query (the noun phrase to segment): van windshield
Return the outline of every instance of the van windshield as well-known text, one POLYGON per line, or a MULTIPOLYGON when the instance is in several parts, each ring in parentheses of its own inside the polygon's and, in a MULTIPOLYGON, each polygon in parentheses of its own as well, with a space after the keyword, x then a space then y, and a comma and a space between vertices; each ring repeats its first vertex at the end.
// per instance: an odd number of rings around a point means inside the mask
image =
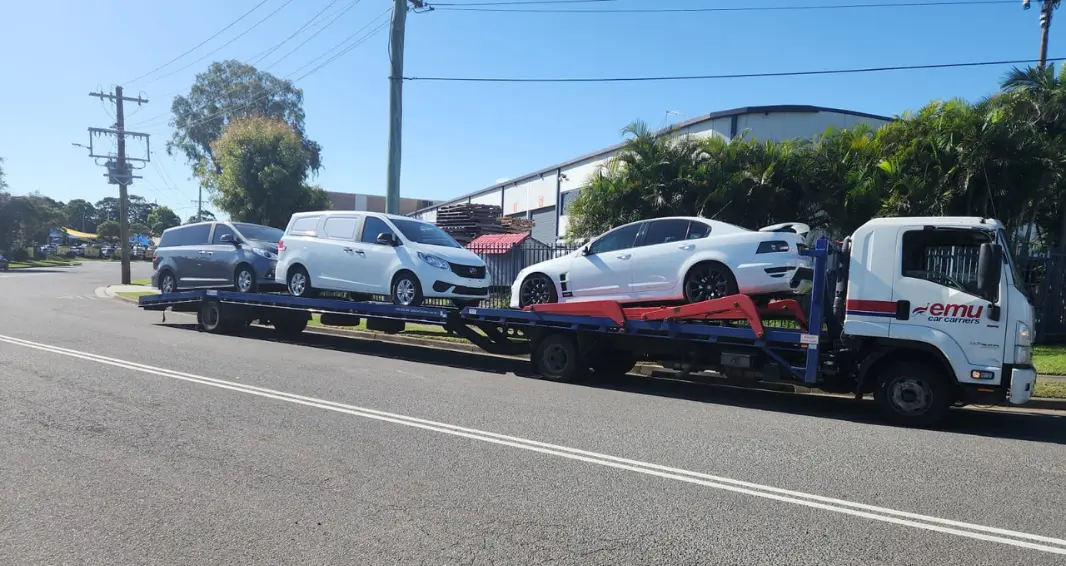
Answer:
POLYGON ((390 218, 390 220, 403 235, 407 240, 421 244, 457 248, 463 247, 455 241, 451 236, 435 225, 424 222, 411 220, 390 218))
POLYGON ((242 223, 234 223, 233 225, 237 230, 245 239, 268 243, 276 244, 282 239, 284 232, 276 228, 254 224, 242 223))

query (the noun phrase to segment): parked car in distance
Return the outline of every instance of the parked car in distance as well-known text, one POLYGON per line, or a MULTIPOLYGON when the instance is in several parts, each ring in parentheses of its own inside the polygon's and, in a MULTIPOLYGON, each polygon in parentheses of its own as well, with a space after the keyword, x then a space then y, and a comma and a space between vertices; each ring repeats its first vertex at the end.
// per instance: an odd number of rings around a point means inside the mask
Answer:
POLYGON ((0 270, 4 271, 8 271, 9 269, 9 260, 2 254, 0 254, 0 270))
POLYGON ((568 255, 532 265, 520 271, 512 287, 510 306, 518 309, 534 304, 596 300, 613 300, 625 303, 665 302, 697 302, 738 293, 748 294, 763 299, 800 294, 809 291, 813 265, 809 257, 800 255, 809 227, 798 223, 781 224, 754 231, 722 222, 696 217, 669 217, 636 222, 615 228, 568 255))
POLYGON ((232 288, 240 292, 253 292, 272 289, 276 286, 274 274, 277 263, 278 242, 283 232, 276 228, 248 223, 220 221, 210 221, 170 228, 164 231, 154 253, 152 284, 164 294, 182 289, 209 288, 232 288))
POLYGON ((475 254, 465 249, 439 227, 417 219, 371 212, 341 211, 301 212, 292 216, 280 244, 276 279, 285 284, 294 296, 311 297, 319 290, 348 292, 358 295, 386 295, 397 305, 418 306, 427 298, 446 298, 460 307, 478 304, 488 293, 489 283, 484 262, 475 254))

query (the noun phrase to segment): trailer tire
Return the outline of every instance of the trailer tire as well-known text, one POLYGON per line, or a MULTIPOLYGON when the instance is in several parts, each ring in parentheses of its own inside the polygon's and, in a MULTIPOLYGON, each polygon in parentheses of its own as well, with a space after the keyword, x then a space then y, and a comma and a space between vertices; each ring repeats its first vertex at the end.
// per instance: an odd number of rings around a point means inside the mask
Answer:
POLYGON ((307 318, 300 316, 280 316, 271 322, 275 330, 282 338, 289 339, 295 339, 306 329, 308 322, 307 318))
POLYGON ((227 332, 230 325, 222 310, 221 304, 216 301, 205 301, 202 304, 197 316, 197 321, 199 326, 202 331, 214 334, 219 334, 227 332))
POLYGON ((636 357, 632 352, 620 351, 605 351, 596 356, 593 360, 590 360, 590 369, 597 377, 604 378, 616 378, 624 376, 636 366, 636 357))
POLYGON ((899 362, 887 366, 878 372, 874 396, 885 418, 895 424, 905 426, 930 427, 942 422, 947 416, 953 401, 949 384, 943 375, 925 365, 911 362, 899 362))
POLYGON ((578 380, 584 372, 586 366, 582 361, 577 342, 574 337, 564 334, 551 334, 538 341, 534 347, 532 358, 536 372, 546 380, 567 382, 578 380))

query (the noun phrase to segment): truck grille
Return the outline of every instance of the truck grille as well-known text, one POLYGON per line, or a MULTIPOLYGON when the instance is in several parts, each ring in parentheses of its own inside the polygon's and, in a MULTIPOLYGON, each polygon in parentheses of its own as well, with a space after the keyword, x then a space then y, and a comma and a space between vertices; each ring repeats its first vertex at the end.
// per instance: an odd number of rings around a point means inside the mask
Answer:
POLYGON ((483 266, 473 266, 451 263, 449 262, 451 271, 457 275, 468 278, 483 279, 486 275, 486 268, 483 266))

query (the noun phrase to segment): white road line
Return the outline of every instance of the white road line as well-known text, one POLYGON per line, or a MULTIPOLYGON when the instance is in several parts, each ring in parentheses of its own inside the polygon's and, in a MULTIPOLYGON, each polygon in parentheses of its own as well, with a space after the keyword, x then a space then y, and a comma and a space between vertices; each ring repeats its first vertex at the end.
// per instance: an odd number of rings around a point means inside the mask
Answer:
POLYGON ((747 495, 905 526, 1062 555, 1066 555, 1066 539, 1056 538, 929 516, 778 488, 603 454, 391 413, 218 379, 206 377, 16 338, 0 335, 2 342, 150 374, 337 412, 531 451, 747 495))

